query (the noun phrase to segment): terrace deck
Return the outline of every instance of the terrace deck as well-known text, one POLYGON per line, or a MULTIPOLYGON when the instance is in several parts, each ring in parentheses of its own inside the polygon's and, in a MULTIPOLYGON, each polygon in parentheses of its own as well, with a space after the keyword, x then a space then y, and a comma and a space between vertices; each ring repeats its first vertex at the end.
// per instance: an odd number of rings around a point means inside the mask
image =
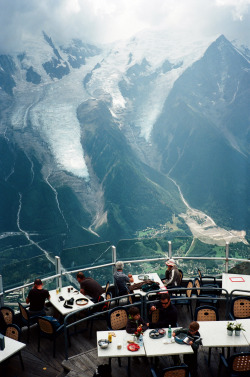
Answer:
MULTIPOLYGON (((108 362, 108 360, 98 359, 96 345, 96 330, 106 330, 106 322, 102 320, 94 321, 94 328, 92 338, 89 340, 89 332, 85 331, 71 336, 71 348, 69 348, 69 359, 65 360, 63 335, 57 339, 56 358, 52 357, 52 343, 46 339, 41 339, 41 349, 39 353, 37 350, 37 332, 36 328, 32 328, 30 342, 22 352, 25 370, 22 370, 18 356, 14 356, 4 364, 0 364, 0 376, 5 377, 62 377, 66 376, 71 377, 92 377, 94 373, 96 366, 108 362)), ((211 363, 209 368, 207 363, 208 353, 208 349, 200 346, 198 354, 198 376, 215 377, 217 374, 219 359, 219 349, 212 349, 211 363)), ((150 367, 149 360, 145 357, 143 358, 131 357, 131 373, 132 377, 150 377, 150 367)), ((112 377, 127 377, 127 360, 125 357, 120 368, 116 359, 112 359, 112 377)), ((186 307, 177 306, 178 314, 178 324, 181 326, 187 326, 191 319, 186 307)), ((158 364, 160 368, 173 365, 173 359, 170 357, 161 357, 158 364)), ((221 301, 219 311, 220 315, 220 319, 225 320, 225 305, 221 301)), ((21 341, 26 342, 26 333, 24 332, 21 341)), ((238 351, 249 351, 249 347, 236 350, 238 351)))

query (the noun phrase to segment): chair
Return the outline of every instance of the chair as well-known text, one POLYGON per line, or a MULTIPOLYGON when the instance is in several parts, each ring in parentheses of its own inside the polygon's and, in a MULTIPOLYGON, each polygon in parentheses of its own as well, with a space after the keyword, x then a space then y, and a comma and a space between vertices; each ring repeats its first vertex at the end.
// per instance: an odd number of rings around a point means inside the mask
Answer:
POLYGON ((185 364, 181 364, 180 366, 176 366, 170 367, 165 368, 160 371, 160 375, 159 373, 158 375, 153 367, 151 367, 151 376, 154 377, 189 377, 190 375, 188 366, 185 364))
POLYGON ((28 329, 27 339, 27 343, 29 343, 30 329, 31 325, 37 323, 37 317, 34 316, 32 317, 26 308, 20 303, 18 303, 21 317, 21 320, 25 327, 26 325, 28 329))
MULTIPOLYGON (((200 306, 199 305, 204 303, 207 304, 217 305, 218 302, 216 294, 209 293, 206 291, 202 291, 204 292, 203 294, 199 288, 201 288, 201 286, 199 278, 195 278, 194 281, 194 288, 195 286, 197 288, 196 292, 197 298, 196 303, 196 307, 200 306)), ((216 292, 215 288, 214 291, 216 292)), ((212 286, 211 288, 213 288, 212 286)))
POLYGON ((216 277, 214 276, 208 276, 202 275, 201 271, 198 267, 198 273, 200 281, 202 286, 212 286, 210 285, 214 286, 214 285, 218 287, 219 287, 217 283, 216 282, 216 277), (203 278, 208 279, 213 279, 213 282, 212 283, 204 284, 203 282, 203 278))
POLYGON ((3 307, 0 308, 0 333, 2 329, 3 333, 4 332, 7 325, 13 323, 14 316, 14 312, 11 308, 3 306, 3 307))
POLYGON ((221 354, 220 355, 220 361, 218 371, 218 377, 221 376, 221 368, 223 364, 225 368, 226 368, 228 376, 235 377, 245 376, 246 377, 250 375, 250 352, 241 352, 243 353, 238 353, 231 356, 227 359, 221 354))
MULTIPOLYGON (((106 295, 106 299, 107 300, 103 301, 103 306, 101 307, 100 305, 100 309, 99 309, 101 314, 95 317, 92 317, 90 320, 90 325, 89 338, 93 337, 92 336, 93 324, 95 320, 103 320, 103 319, 107 321, 108 311, 110 308, 111 301, 107 301, 109 302, 105 301, 108 300, 112 299, 112 294, 109 290, 106 295)), ((92 314, 94 314, 90 312, 92 311, 89 312, 92 314)))
POLYGON ((157 323, 159 320, 159 309, 155 309, 157 310, 152 311, 151 316, 151 322, 153 323, 157 323))
MULTIPOLYGON (((18 341, 20 340, 21 331, 19 327, 17 325, 13 324, 9 324, 6 326, 5 335, 7 337, 15 340, 18 341)), ((22 358, 21 351, 18 352, 18 353, 21 365, 23 370, 24 370, 24 366, 22 358)))
POLYGON ((105 299, 107 295, 107 293, 108 291, 110 286, 110 282, 108 280, 105 287, 105 299))
POLYGON ((111 330, 118 330, 125 329, 127 324, 128 316, 127 310, 124 307, 118 306, 109 311, 108 318, 108 329, 111 330))
MULTIPOLYGON (((217 321, 219 320, 219 316, 217 308, 207 305, 203 305, 205 306, 198 307, 196 308, 194 316, 194 321, 217 321)), ((208 365, 210 365, 211 355, 211 347, 209 347, 208 365)))
MULTIPOLYGON (((53 357, 55 357, 56 345, 56 337, 63 333, 64 329, 64 324, 60 325, 57 329, 53 326, 51 321, 44 317, 37 317, 38 325, 39 329, 38 334, 38 351, 40 351, 40 341, 41 337, 44 337, 49 339, 53 341, 53 357)), ((69 335, 68 333, 69 345, 70 347, 70 340, 69 335)))
POLYGON ((231 306, 229 315, 230 319, 234 320, 235 319, 250 318, 250 297, 244 296, 239 296, 234 298, 233 298, 231 302, 231 306))
POLYGON ((189 280, 187 284, 186 290, 184 294, 184 291, 180 291, 180 295, 178 299, 176 300, 173 298, 171 298, 171 302, 176 305, 187 305, 188 310, 188 312, 190 307, 191 320, 193 318, 192 303, 191 299, 190 298, 192 295, 193 282, 192 280, 189 280))

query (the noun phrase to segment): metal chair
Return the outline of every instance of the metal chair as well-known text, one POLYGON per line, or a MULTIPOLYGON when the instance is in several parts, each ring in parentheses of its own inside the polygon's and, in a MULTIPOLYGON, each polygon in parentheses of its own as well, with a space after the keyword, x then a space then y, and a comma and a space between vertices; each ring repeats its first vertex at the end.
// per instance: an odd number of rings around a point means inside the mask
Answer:
POLYGON ((29 343, 30 329, 31 325, 37 323, 37 317, 33 316, 35 317, 30 316, 30 315, 27 309, 19 302, 19 304, 18 302, 21 317, 21 321, 25 327, 26 325, 28 329, 27 336, 27 343, 29 343))
POLYGON ((107 293, 108 291, 110 286, 110 282, 108 280, 105 287, 105 299, 107 295, 107 293))
POLYGON ((171 297, 171 302, 176 305, 186 305, 189 312, 189 308, 190 308, 191 320, 193 317, 192 302, 190 299, 191 295, 192 297, 193 280, 190 279, 187 284, 186 291, 180 291, 180 296, 177 297, 181 297, 176 300, 175 299, 171 297))
POLYGON ((231 302, 231 307, 229 315, 230 319, 234 320, 235 319, 250 318, 250 297, 244 296, 239 296, 234 298, 233 298, 231 302))
POLYGON ((185 364, 181 364, 180 366, 176 366, 165 368, 160 371, 160 374, 156 373, 155 369, 152 366, 151 369, 151 376, 154 377, 189 377, 190 375, 188 366, 185 364))
MULTIPOLYGON (((207 305, 203 305, 205 306, 198 307, 196 308, 194 316, 194 321, 217 321, 219 320, 219 316, 217 308, 207 305)), ((211 347, 209 347, 208 365, 210 365, 211 355, 211 347)))
MULTIPOLYGON (((7 337, 13 339, 17 341, 21 340, 20 339, 21 331, 19 327, 17 325, 13 324, 9 324, 6 326, 5 335, 7 337)), ((22 357, 21 352, 20 350, 18 353, 21 365, 23 370, 24 370, 24 366, 22 357)), ((15 356, 14 354, 13 356, 15 356)))
MULTIPOLYGON (((39 327, 38 336, 38 351, 40 351, 40 341, 41 337, 44 337, 49 339, 53 341, 53 357, 55 357, 56 345, 56 337, 63 333, 64 329, 64 324, 60 325, 57 329, 53 326, 51 321, 50 321, 44 317, 37 317, 38 327, 39 327)), ((70 347, 70 338, 68 333, 69 345, 70 347)))
POLYGON ((250 352, 241 352, 243 353, 238 353, 231 356, 227 359, 221 354, 220 355, 220 361, 218 371, 218 377, 221 376, 221 370, 223 364, 227 371, 227 375, 233 377, 238 376, 236 377, 244 376, 246 377, 250 375, 250 352))
MULTIPOLYGON (((201 304, 206 304, 217 305, 218 302, 216 294, 211 293, 211 291, 207 292, 208 291, 203 290, 204 293, 203 294, 199 288, 201 288, 202 287, 200 283, 200 279, 199 278, 195 278, 194 281, 194 287, 198 288, 197 289, 196 292, 197 298, 196 303, 196 307, 197 307, 201 304)), ((215 287, 210 287, 214 289, 213 290, 215 293, 216 291, 215 287)))
POLYGON ((113 330, 118 330, 125 329, 127 324, 128 316, 128 314, 126 308, 118 306, 119 307, 113 308, 110 312, 109 310, 107 325, 108 325, 108 329, 113 330))
POLYGON ((4 306, 0 308, 0 315, 7 326, 8 325, 13 323, 14 316, 14 312, 13 309, 9 307, 4 306))

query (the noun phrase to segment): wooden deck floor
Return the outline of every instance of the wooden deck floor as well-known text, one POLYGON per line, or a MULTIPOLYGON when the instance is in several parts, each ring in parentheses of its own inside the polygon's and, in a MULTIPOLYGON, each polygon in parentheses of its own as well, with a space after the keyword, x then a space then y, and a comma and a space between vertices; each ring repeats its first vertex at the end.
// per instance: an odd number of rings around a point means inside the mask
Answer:
MULTIPOLYGON (((24 371, 22 370, 18 356, 15 356, 5 363, 0 364, 0 376, 3 377, 62 377, 66 376, 71 377, 92 377, 94 373, 96 366, 108 362, 108 360, 98 359, 96 347, 96 331, 106 329, 106 325, 105 321, 95 321, 93 334, 90 340, 88 330, 71 336, 71 348, 69 348, 69 359, 65 361, 64 344, 63 335, 57 339, 56 359, 52 355, 52 343, 46 339, 41 339, 41 349, 39 353, 37 350, 37 332, 36 328, 32 328, 31 334, 32 334, 30 342, 22 352, 22 355, 25 367, 24 371)), ((211 364, 209 368, 207 363, 208 349, 200 346, 198 354, 198 377, 217 377, 217 373, 219 361, 219 350, 212 349, 211 364)), ((131 357, 131 373, 132 377, 150 377, 150 365, 149 360, 145 357, 131 357)), ((112 359, 112 377, 127 377, 127 360, 125 357, 120 368, 116 359, 112 359)), ((178 322, 180 326, 187 326, 191 319, 186 307, 182 307, 178 306, 178 322)), ((161 357, 158 364, 159 368, 174 365, 172 357, 161 357)), ((224 305, 220 304, 220 319, 225 320, 225 310, 224 305)), ((24 332, 21 341, 26 342, 26 333, 24 332)), ((249 348, 241 348, 236 351, 250 350, 249 348)))

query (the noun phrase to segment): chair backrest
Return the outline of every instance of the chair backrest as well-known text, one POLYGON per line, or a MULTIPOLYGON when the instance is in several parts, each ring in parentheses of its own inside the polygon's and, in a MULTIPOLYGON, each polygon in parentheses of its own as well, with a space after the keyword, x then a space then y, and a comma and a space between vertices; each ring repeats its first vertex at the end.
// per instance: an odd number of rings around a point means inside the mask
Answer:
POLYGON ((40 317, 38 317, 38 324, 41 331, 46 334, 51 335, 54 333, 54 329, 52 323, 47 319, 40 317))
POLYGON ((179 285, 181 285, 183 278, 183 271, 179 269, 178 269, 180 277, 180 281, 179 285))
MULTIPOLYGON (((109 310, 111 302, 112 301, 107 301, 109 302, 104 302, 102 309, 102 311, 104 311, 109 310)), ((112 299, 112 293, 110 292, 109 291, 106 295, 106 300, 108 300, 112 299)))
POLYGON ((152 315, 151 319, 152 323, 157 323, 159 320, 159 309, 155 309, 157 310, 152 311, 152 315))
POLYGON ((191 280, 189 280, 187 284, 186 295, 187 297, 191 297, 192 295, 193 281, 191 280))
POLYGON ((211 306, 206 305, 196 308, 194 316, 194 320, 197 321, 215 321, 219 320, 219 317, 217 308, 211 306))
POLYGON ((105 287, 105 298, 107 295, 107 293, 110 286, 110 282, 108 280, 105 287))
POLYGON ((202 281, 202 274, 199 268, 198 269, 198 275, 200 280, 202 281))
POLYGON ((248 297, 241 297, 243 296, 235 298, 232 300, 231 309, 231 313, 233 314, 234 318, 250 318, 250 298, 248 297))
POLYGON ((18 303, 20 311, 20 313, 22 317, 25 321, 29 321, 29 314, 25 307, 20 303, 18 303))
MULTIPOLYGON (((201 287, 200 281, 199 278, 195 278, 194 283, 194 287, 199 288, 201 287)), ((201 291, 199 290, 201 289, 197 289, 196 293, 197 295, 198 296, 199 296, 201 291)))
POLYGON ((13 323, 14 313, 14 312, 11 308, 7 307, 1 307, 0 310, 1 315, 6 325, 11 324, 13 323))
POLYGON ((109 327, 114 330, 119 330, 125 328, 127 324, 128 318, 127 310, 125 308, 121 307, 116 307, 109 312, 109 316, 108 320, 109 324, 109 327))
POLYGON ((175 366, 167 368, 164 368, 162 372, 162 376, 165 377, 188 377, 189 373, 189 370, 187 365, 182 365, 180 366, 175 366))
POLYGON ((241 376, 239 375, 245 376, 249 376, 250 374, 250 352, 244 352, 230 356, 228 363, 230 372, 238 373, 237 374, 237 376, 241 376))
POLYGON ((8 324, 10 325, 7 325, 5 332, 5 336, 6 336, 13 339, 18 341, 20 338, 20 329, 17 325, 13 324, 8 324))

